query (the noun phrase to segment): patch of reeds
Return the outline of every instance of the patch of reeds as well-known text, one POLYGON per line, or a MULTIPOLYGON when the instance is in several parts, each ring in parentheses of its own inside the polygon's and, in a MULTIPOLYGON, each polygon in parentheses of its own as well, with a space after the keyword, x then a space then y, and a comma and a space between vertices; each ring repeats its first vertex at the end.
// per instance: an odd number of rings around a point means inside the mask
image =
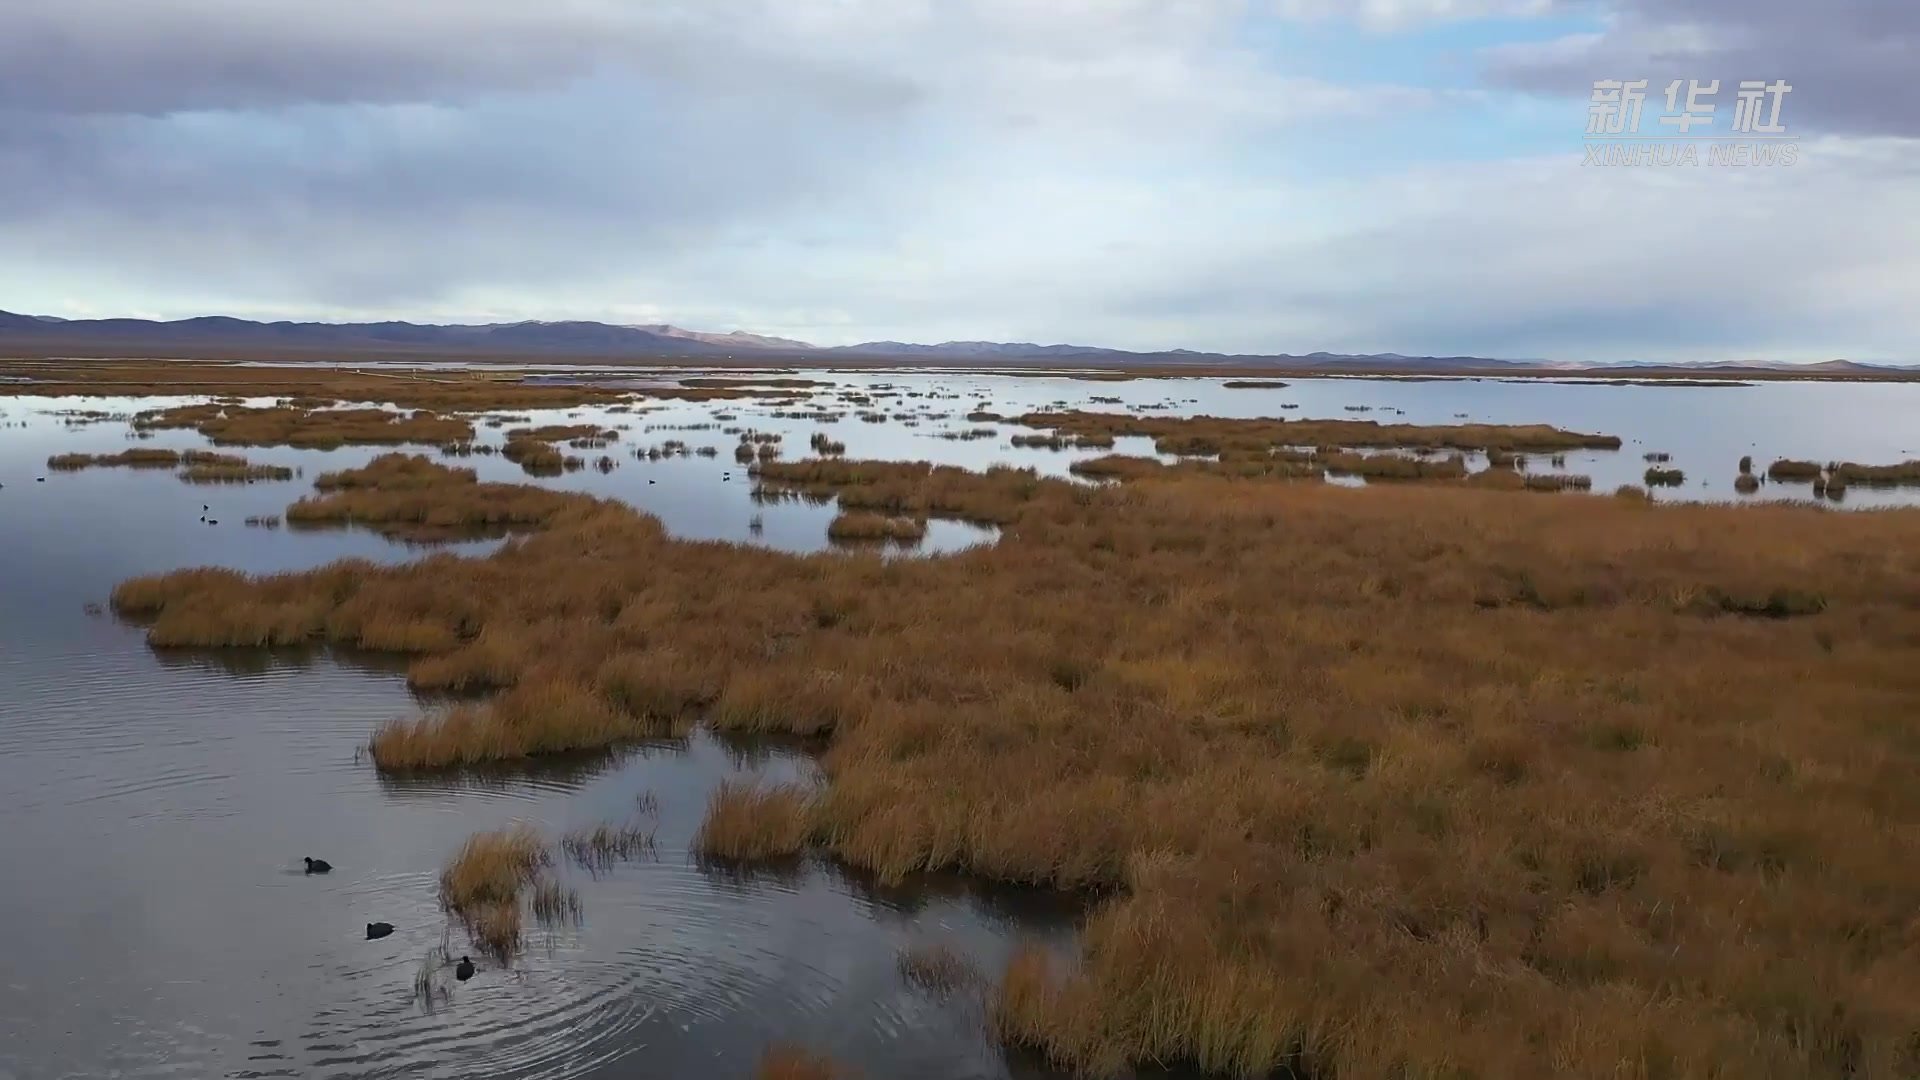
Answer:
POLYGON ((1760 487, 1760 480, 1749 472, 1742 472, 1735 478, 1734 489, 1738 494, 1747 495, 1756 493, 1760 487))
POLYGON ((691 846, 702 857, 727 862, 751 862, 794 857, 802 853, 811 837, 813 797, 808 790, 792 784, 763 786, 737 781, 724 781, 711 793, 706 813, 691 846))
POLYGON ((924 538, 926 531, 925 523, 909 517, 889 516, 882 514, 853 511, 843 513, 835 517, 828 527, 829 539, 842 542, 887 541, 899 543, 915 543, 924 538))
POLYGON ((598 690, 580 681, 517 679, 511 688, 484 703, 457 703, 413 717, 391 720, 374 733, 367 747, 377 768, 398 771, 465 766, 580 750, 600 749, 660 732, 661 724, 653 718, 624 711, 598 690))
POLYGON ((1285 388, 1290 385, 1284 381, 1266 380, 1229 380, 1222 384, 1225 389, 1274 389, 1285 388))
POLYGON ((655 830, 649 827, 600 824, 591 829, 583 829, 568 833, 561 841, 561 848, 571 860, 584 869, 597 873, 611 869, 616 863, 656 855, 655 830))
POLYGON ((446 910, 460 919, 477 947, 505 964, 517 953, 521 942, 523 893, 540 882, 550 859, 542 841, 531 827, 523 825, 479 833, 470 837, 443 870, 440 879, 440 900, 446 910))
POLYGON ((816 454, 827 456, 837 456, 844 455, 846 451, 846 446, 844 442, 834 440, 824 432, 817 432, 812 435, 810 442, 811 447, 816 454))
POLYGON ((1767 474, 1770 479, 1777 481, 1809 481, 1821 477, 1824 471, 1823 467, 1816 462, 1788 459, 1780 459, 1775 461, 1768 467, 1767 474))
POLYGON ((1837 514, 1788 504, 1644 506, 1648 497, 1535 499, 1448 482, 1356 491, 1315 483, 1264 483, 1170 465, 1138 485, 1096 486, 1019 472, 813 458, 757 467, 758 483, 920 516, 964 515, 1000 526, 1000 541, 947 558, 882 560, 678 541, 632 507, 564 493, 562 509, 488 558, 358 562, 266 577, 205 569, 131 580, 114 589, 115 610, 151 623, 154 643, 245 644, 410 639, 501 691, 391 760, 440 766, 615 745, 698 717, 723 730, 815 730, 825 747, 819 789, 727 788, 702 830, 704 851, 767 859, 818 849, 891 883, 926 870, 964 870, 1000 881, 1101 892, 1068 963, 1024 952, 999 977, 994 1030, 1069 1067, 1094 1072, 1174 1059, 1241 1075, 1445 1075, 1464 1066, 1495 1076, 1755 1076, 1903 1076, 1920 1014, 1904 992, 1920 895, 1920 807, 1913 552, 1920 549, 1920 511, 1837 514))
POLYGON ((257 481, 282 481, 294 479, 295 471, 290 467, 252 464, 241 462, 233 463, 190 465, 179 473, 179 478, 184 482, 198 484, 218 484, 249 483, 257 481))
POLYGON ((1852 462, 1835 463, 1830 469, 1830 477, 1838 479, 1845 483, 1857 483, 1869 486, 1900 486, 1920 484, 1920 461, 1909 461, 1893 465, 1865 465, 1852 462))
POLYGON ((1683 470, 1656 466, 1646 470, 1644 477, 1645 484, 1649 487, 1678 487, 1684 484, 1685 474, 1683 470))
POLYGON ((397 537, 419 540, 448 539, 542 526, 577 501, 568 496, 540 488, 509 484, 479 483, 471 469, 450 468, 422 455, 386 454, 359 469, 323 474, 314 485, 326 494, 300 499, 288 507, 284 516, 290 524, 306 526, 356 525, 397 537))

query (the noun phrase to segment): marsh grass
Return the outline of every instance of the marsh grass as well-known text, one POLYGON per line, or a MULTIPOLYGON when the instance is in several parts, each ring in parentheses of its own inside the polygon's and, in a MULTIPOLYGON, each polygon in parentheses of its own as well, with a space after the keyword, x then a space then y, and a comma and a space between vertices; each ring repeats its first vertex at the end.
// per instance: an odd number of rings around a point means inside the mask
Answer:
POLYGON ((519 951, 522 931, 522 894, 540 882, 542 873, 550 864, 550 858, 537 833, 530 826, 521 825, 472 835, 443 870, 440 879, 441 905, 460 920, 477 947, 504 965, 519 951))
POLYGON ((202 464, 190 465, 179 473, 179 478, 184 482, 195 484, 223 484, 250 483, 258 481, 286 481, 294 478, 295 470, 290 467, 240 463, 202 464))
POLYGON ((78 471, 90 468, 126 467, 131 468, 170 468, 180 464, 182 453, 173 450, 136 448, 109 455, 77 453, 51 456, 46 462, 47 468, 57 471, 78 471))
POLYGON ((812 794, 804 788, 792 784, 761 786, 741 781, 724 781, 711 793, 706 813, 691 846, 699 856, 728 864, 791 859, 803 853, 811 834, 812 794))
POLYGON ((926 529, 925 523, 911 518, 864 512, 845 512, 835 517, 828 527, 828 538, 838 542, 892 542, 904 544, 916 543, 925 537, 926 529))
POLYGON ((1807 481, 1819 479, 1824 471, 1822 466, 1814 462, 1789 459, 1775 460, 1768 468, 1767 474, 1770 479, 1777 481, 1807 481))
POLYGON ((569 858, 583 869, 596 874, 608 871, 617 863, 657 855, 654 829, 649 827, 601 824, 589 829, 574 830, 561 839, 562 849, 569 858))
MULTIPOLYGON (((1545 499, 1445 482, 1360 491, 1163 468, 1146 482, 1098 487, 1029 474, 824 459, 759 466, 758 483, 900 513, 965 516, 1001 526, 1000 542, 941 559, 885 560, 678 541, 634 509, 573 494, 547 521, 487 558, 346 564, 262 577, 204 568, 122 582, 114 609, 149 623, 154 644, 409 641, 506 689, 441 713, 379 764, 461 764, 620 744, 662 724, 815 732, 823 745, 819 789, 730 784, 715 792, 696 849, 717 858, 779 859, 819 850, 888 883, 942 868, 1098 896, 1071 963, 1026 951, 1000 972, 994 1030, 1076 1070, 1176 1059, 1236 1075, 1812 1077, 1911 1076, 1920 1002, 1913 918, 1920 905, 1920 743, 1917 739, 1920 512, 1838 514, 1792 505, 1651 505, 1637 486, 1618 498, 1545 499)), ((512 928, 520 907, 481 904, 475 919, 512 928)))
POLYGON ((568 924, 579 925, 584 910, 577 892, 550 879, 541 879, 534 884, 531 891, 530 908, 537 922, 544 926, 568 924))
POLYGON ((1857 483, 1869 486, 1895 486, 1920 485, 1920 461, 1909 461, 1898 464, 1877 466, 1846 462, 1833 465, 1830 470, 1831 478, 1847 483, 1857 483))
POLYGON ((1644 475, 1644 482, 1649 488, 1656 487, 1679 487, 1685 483, 1685 474, 1683 470, 1655 466, 1647 469, 1644 475))

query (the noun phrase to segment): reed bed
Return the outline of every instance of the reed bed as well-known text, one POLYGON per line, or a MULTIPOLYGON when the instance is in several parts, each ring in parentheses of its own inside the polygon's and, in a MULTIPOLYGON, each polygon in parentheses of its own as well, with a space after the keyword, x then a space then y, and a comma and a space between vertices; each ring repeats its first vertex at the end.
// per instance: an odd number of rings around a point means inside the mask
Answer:
POLYGON ((1874 466, 1848 462, 1834 464, 1830 469, 1830 475, 1847 483, 1857 483, 1869 486, 1897 486, 1920 485, 1920 461, 1910 460, 1899 464, 1874 466))
POLYGON ((1229 380, 1222 384, 1225 389, 1277 389, 1286 388, 1290 385, 1285 381, 1268 380, 1229 380))
POLYGON ((924 522, 908 517, 892 517, 877 513, 851 511, 837 515, 828 527, 828 538, 841 542, 892 542, 906 544, 916 543, 925 537, 926 527, 924 522))
POLYGON ((213 404, 184 406, 136 415, 135 426, 142 429, 192 428, 218 445, 288 446, 325 449, 348 445, 393 445, 416 443, 435 445, 471 441, 475 432, 470 422, 421 409, 407 414, 379 408, 331 408, 292 406, 253 407, 213 404))
POLYGON ((1062 411, 1029 413, 1014 420, 1022 425, 1074 436, 1143 436, 1155 439, 1160 453, 1214 456, 1231 447, 1261 450, 1292 446, 1320 446, 1377 449, 1392 449, 1431 446, 1460 450, 1555 451, 1577 449, 1618 449, 1622 443, 1616 436, 1572 432, 1543 425, 1435 425, 1383 424, 1368 420, 1308 420, 1145 417, 1114 413, 1062 411))
POLYGON ((522 894, 538 885, 551 859, 537 833, 527 826, 521 825, 505 829, 478 833, 469 838, 443 870, 439 881, 442 907, 460 919, 477 948, 501 963, 509 963, 522 944, 522 894))
POLYGON ((1817 479, 1823 475, 1824 469, 1819 463, 1789 459, 1781 459, 1773 462, 1767 470, 1768 478, 1777 481, 1807 481, 1817 479))
POLYGON ((496 555, 258 576, 200 569, 122 582, 112 602, 160 644, 410 643, 501 690, 486 700, 417 717, 374 756, 379 769, 443 766, 613 745, 668 725, 816 732, 824 743, 820 789, 727 788, 709 809, 699 848, 718 857, 775 858, 815 849, 890 881, 937 868, 1101 895, 1070 957, 1025 951, 995 976, 994 1030, 1067 1066, 1093 1072, 1174 1059, 1238 1075, 1809 1077, 1913 1076, 1920 1011, 1919 745, 1910 721, 1920 707, 1920 511, 1836 514, 1786 504, 1649 505, 1640 487, 1613 499, 1537 499, 1458 482, 1356 491, 1317 483, 1260 483, 1164 466, 1147 482, 1097 487, 1023 473, 825 459, 758 466, 758 484, 999 525, 1000 542, 939 559, 891 560, 676 541, 632 508, 579 495, 496 555))
POLYGON ((1649 488, 1656 487, 1678 487, 1683 485, 1685 481, 1685 474, 1683 470, 1656 466, 1648 468, 1644 475, 1644 482, 1649 488))
POLYGON ((422 541, 454 539, 543 526, 576 502, 568 496, 537 487, 477 482, 473 470, 448 468, 420 455, 387 454, 360 469, 324 474, 316 480, 316 488, 329 493, 300 499, 285 509, 287 523, 305 527, 355 525, 396 537, 422 541))
POLYGON ((230 464, 197 464, 188 466, 177 475, 184 482, 195 484, 219 484, 250 483, 258 481, 286 481, 294 478, 295 470, 290 467, 254 464, 242 462, 230 464))
POLYGON ((78 471, 91 468, 125 467, 130 468, 173 468, 181 463, 182 453, 173 450, 136 448, 109 455, 100 455, 80 453, 57 455, 48 458, 46 466, 55 471, 78 471))
POLYGON ((723 781, 711 794, 705 816, 693 840, 692 849, 702 857, 725 862, 751 862, 791 858, 803 852, 810 838, 813 797, 809 791, 794 785, 757 786, 737 781, 723 781))

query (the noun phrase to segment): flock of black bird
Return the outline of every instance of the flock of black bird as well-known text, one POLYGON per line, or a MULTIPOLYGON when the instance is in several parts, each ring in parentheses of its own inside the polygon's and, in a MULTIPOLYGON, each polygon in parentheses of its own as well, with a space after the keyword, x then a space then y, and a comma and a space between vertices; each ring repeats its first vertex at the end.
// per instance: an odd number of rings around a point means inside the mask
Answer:
MULTIPOLYGON (((383 922, 366 923, 366 940, 376 940, 391 935, 395 928, 391 923, 383 922)), ((309 875, 330 873, 333 868, 327 860, 304 857, 305 873, 309 875)), ((463 955, 455 968, 455 978, 463 982, 473 977, 476 969, 469 956, 463 955)))

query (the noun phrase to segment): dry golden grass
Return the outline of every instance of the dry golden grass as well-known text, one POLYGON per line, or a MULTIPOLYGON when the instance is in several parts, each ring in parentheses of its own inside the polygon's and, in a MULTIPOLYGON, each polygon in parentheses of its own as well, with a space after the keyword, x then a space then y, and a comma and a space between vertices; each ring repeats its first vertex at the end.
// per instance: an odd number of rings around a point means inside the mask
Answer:
POLYGON ((924 537, 926 530, 925 523, 909 517, 898 517, 875 513, 853 511, 840 514, 827 526, 829 539, 842 542, 887 541, 902 543, 916 543, 924 537))
POLYGON ((92 468, 119 467, 142 468, 171 468, 181 463, 181 452, 164 449, 130 449, 116 454, 104 455, 77 453, 52 456, 46 462, 48 468, 57 471, 76 471, 92 468))
POLYGON ((519 949, 521 937, 521 900, 523 892, 537 884, 550 859, 537 833, 526 825, 472 835, 443 870, 440 881, 441 904, 460 919, 477 946, 500 962, 508 962, 519 949))
POLYGON ((199 484, 246 483, 258 481, 283 481, 292 479, 296 473, 290 467, 250 464, 243 461, 234 463, 193 464, 181 471, 179 478, 185 482, 199 484))
POLYGON ((325 449, 348 445, 446 444, 468 441, 474 436, 472 425, 463 419, 441 416, 426 410, 404 413, 378 408, 321 408, 291 405, 262 407, 217 404, 183 406, 137 415, 134 426, 138 429, 192 428, 218 445, 288 446, 325 449))
POLYGON ((1846 462, 1836 464, 1831 467, 1831 475, 1849 483, 1858 483, 1870 486, 1899 486, 1920 484, 1920 461, 1909 461, 1894 465, 1875 466, 1846 462))
POLYGON ((1791 505, 1649 505, 1638 487, 1628 497, 1543 499, 1456 483, 1355 490, 1163 469, 1133 484, 1092 487, 1005 469, 979 475, 912 464, 807 461, 759 467, 761 485, 863 502, 875 512, 960 516, 1001 525, 1000 542, 936 560, 882 560, 675 541, 633 509, 576 495, 532 534, 484 559, 433 558, 400 567, 358 562, 266 578, 202 569, 123 583, 114 607, 151 621, 156 645, 413 638, 503 693, 486 703, 432 715, 377 762, 442 765, 617 743, 664 723, 817 731, 827 740, 819 792, 728 789, 710 810, 701 849, 749 857, 818 848, 888 880, 946 867, 1008 881, 1105 891, 1070 963, 1026 952, 1002 975, 995 1030, 1075 1068, 1178 1058, 1243 1076, 1279 1069, 1362 1078, 1434 1076, 1900 1077, 1920 1072, 1920 784, 1920 664, 1920 511, 1830 514, 1791 505))
POLYGON ((765 1048, 755 1074, 757 1080, 849 1080, 854 1074, 843 1070, 829 1058, 790 1044, 775 1044, 765 1048))
POLYGON ((803 851, 809 839, 813 799, 807 790, 793 785, 756 786, 745 783, 729 781, 721 783, 710 796, 707 812, 693 840, 692 849, 702 857, 730 862, 743 862, 794 857, 803 851))
POLYGON ((1017 418, 1017 423, 1077 437, 1147 436, 1155 439, 1159 452, 1213 456, 1232 449, 1257 450, 1304 446, 1372 448, 1376 449, 1430 447, 1466 450, 1515 450, 1618 449, 1622 442, 1615 436, 1570 432, 1544 425, 1438 425, 1382 424, 1372 421, 1354 421, 1153 417, 1141 417, 1124 414, 1068 411, 1033 413, 1017 418))
MULTIPOLYGON (((359 372, 332 366, 297 368, 186 360, 97 360, 51 362, 30 360, 0 361, 0 373, 32 380, 16 382, 0 380, 0 395, 93 396, 227 395, 249 398, 301 398, 307 405, 336 401, 385 403, 404 408, 468 411, 570 407, 586 404, 619 402, 632 396, 630 392, 580 385, 526 385, 446 371, 359 372)), ((217 415, 219 406, 212 406, 208 415, 217 415)))
POLYGON ((315 481, 315 487, 330 494, 304 498, 288 506, 284 516, 289 524, 305 526, 361 526, 395 537, 426 541, 489 535, 544 525, 578 501, 571 497, 539 488, 514 484, 478 483, 471 469, 445 467, 422 455, 383 454, 364 468, 324 474, 315 481))
POLYGON ((1772 463, 1767 470, 1768 477, 1777 481, 1805 481, 1820 478, 1823 472, 1823 467, 1815 462, 1787 459, 1781 459, 1772 463))

